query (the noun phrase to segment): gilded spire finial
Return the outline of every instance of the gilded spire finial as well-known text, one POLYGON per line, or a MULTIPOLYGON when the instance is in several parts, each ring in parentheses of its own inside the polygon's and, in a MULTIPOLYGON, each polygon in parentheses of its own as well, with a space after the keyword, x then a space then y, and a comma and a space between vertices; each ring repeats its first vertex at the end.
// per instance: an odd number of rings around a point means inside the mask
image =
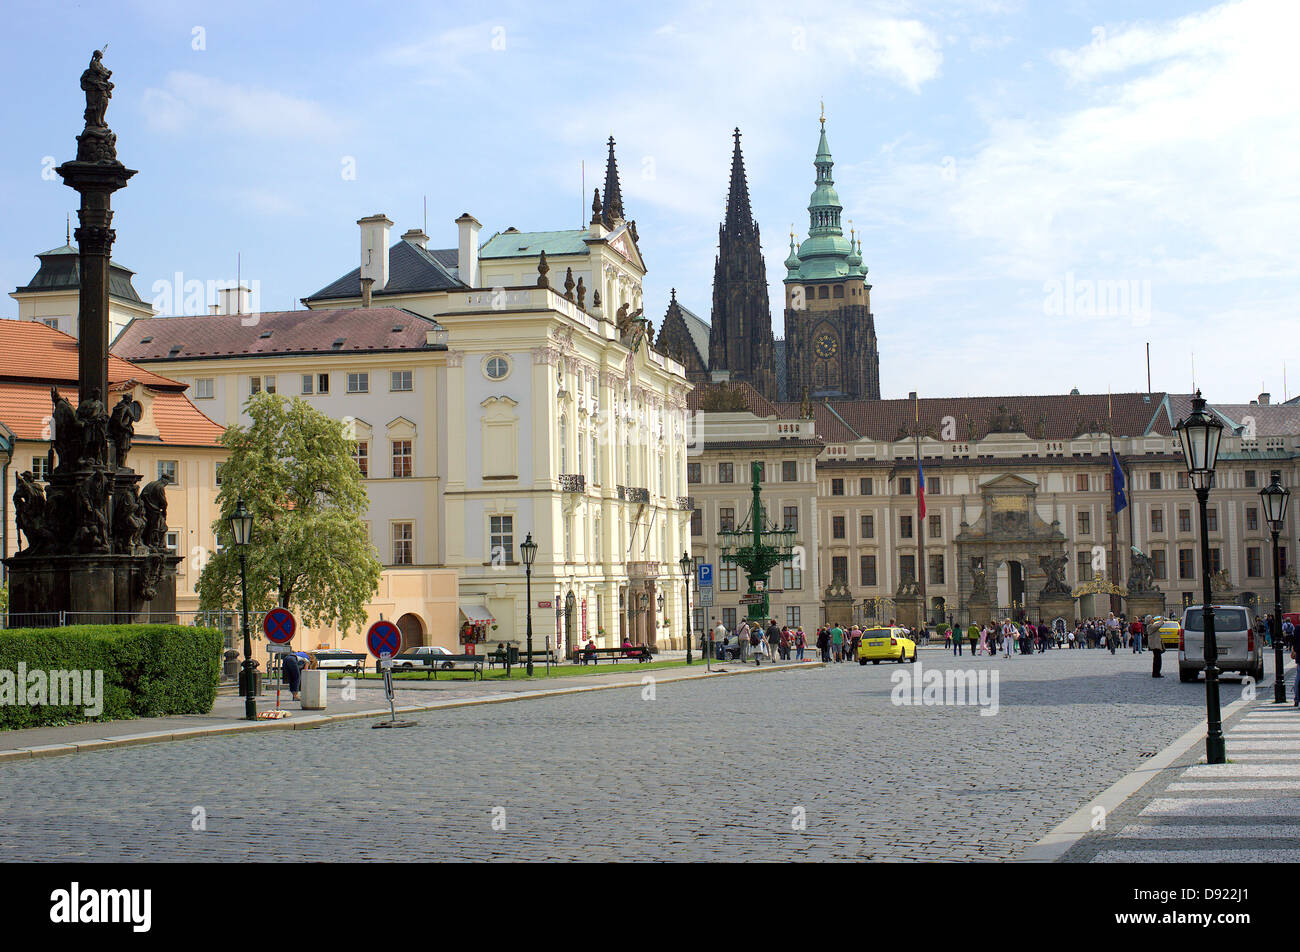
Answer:
POLYGON ((819 120, 823 127, 825 122, 824 105, 824 99, 820 101, 820 105, 821 111, 819 120))

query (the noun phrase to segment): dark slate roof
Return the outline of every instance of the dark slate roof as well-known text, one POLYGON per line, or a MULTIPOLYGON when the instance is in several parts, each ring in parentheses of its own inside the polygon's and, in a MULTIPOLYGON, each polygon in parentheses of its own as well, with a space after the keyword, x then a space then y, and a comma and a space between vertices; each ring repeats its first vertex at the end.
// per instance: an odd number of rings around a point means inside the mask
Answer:
MULTIPOLYGON (((16 289, 17 293, 80 289, 79 251, 68 244, 37 255, 41 263, 35 275, 27 285, 16 289)), ((134 272, 110 260, 109 296, 135 303, 144 303, 135 290, 131 279, 134 272)))
MULTIPOLYGON (((384 288, 373 292, 372 299, 390 295, 442 291, 465 287, 456 274, 457 249, 429 250, 402 239, 389 249, 389 280, 384 288)), ((359 266, 303 300, 309 302, 356 298, 361 295, 359 266)))
POLYGON ((678 302, 678 306, 683 317, 684 322, 703 364, 707 367, 709 355, 709 343, 710 327, 709 323, 678 302))
POLYGON ((1231 421, 1237 426, 1245 427, 1243 420, 1248 417, 1254 420, 1254 431, 1257 438, 1291 436, 1300 433, 1300 406, 1292 404, 1268 404, 1249 403, 1245 404, 1214 404, 1213 409, 1231 421))
POLYGON ((427 343, 427 332, 441 327, 438 322, 398 307, 376 307, 268 312, 252 315, 212 315, 165 317, 132 321, 119 335, 112 347, 113 355, 135 362, 240 356, 280 356, 294 354, 368 352, 431 349, 443 349, 427 343))

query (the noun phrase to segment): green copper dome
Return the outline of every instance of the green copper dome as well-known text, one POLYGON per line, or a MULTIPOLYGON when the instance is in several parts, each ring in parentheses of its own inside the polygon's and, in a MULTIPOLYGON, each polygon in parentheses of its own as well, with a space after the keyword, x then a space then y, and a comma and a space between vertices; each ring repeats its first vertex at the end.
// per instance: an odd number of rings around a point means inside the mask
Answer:
POLYGON ((790 243, 790 253, 784 263, 787 270, 793 274, 797 274, 800 267, 800 259, 796 250, 795 242, 793 233, 792 232, 790 243))
POLYGON ((797 271, 788 258, 786 263, 790 271, 787 282, 845 277, 857 273, 858 264, 851 264, 849 260, 855 247, 843 237, 841 225, 842 206, 832 178, 833 159, 829 149, 823 117, 821 121, 820 137, 814 163, 816 172, 815 185, 808 208, 810 218, 809 237, 799 246, 797 271))

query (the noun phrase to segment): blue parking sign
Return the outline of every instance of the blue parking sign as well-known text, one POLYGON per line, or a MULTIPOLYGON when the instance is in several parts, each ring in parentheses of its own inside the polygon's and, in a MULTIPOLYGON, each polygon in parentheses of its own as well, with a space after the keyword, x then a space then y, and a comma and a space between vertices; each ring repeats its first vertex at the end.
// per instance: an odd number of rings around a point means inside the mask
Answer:
POLYGON ((698 581, 697 583, 699 587, 711 587, 713 584, 713 565, 710 563, 700 563, 698 566, 698 581))

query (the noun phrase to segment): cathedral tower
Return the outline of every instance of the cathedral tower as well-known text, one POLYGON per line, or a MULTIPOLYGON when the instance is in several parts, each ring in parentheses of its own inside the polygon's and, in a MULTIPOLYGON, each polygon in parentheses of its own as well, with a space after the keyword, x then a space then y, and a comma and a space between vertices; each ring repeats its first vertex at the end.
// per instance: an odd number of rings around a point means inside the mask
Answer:
POLYGON ((765 267, 762 255, 759 228, 753 218, 737 127, 734 133, 735 142, 726 214, 719 231, 719 250, 715 263, 712 316, 709 340, 709 370, 729 370, 732 378, 745 380, 768 399, 776 399, 775 352, 765 267))
POLYGON ((808 238, 796 250, 793 232, 786 262, 785 311, 787 393, 835 396, 844 399, 880 399, 877 341, 861 247, 854 234, 844 240, 841 223, 842 207, 832 179, 833 160, 827 143, 824 114, 815 160, 815 186, 808 208, 810 219, 808 238))

